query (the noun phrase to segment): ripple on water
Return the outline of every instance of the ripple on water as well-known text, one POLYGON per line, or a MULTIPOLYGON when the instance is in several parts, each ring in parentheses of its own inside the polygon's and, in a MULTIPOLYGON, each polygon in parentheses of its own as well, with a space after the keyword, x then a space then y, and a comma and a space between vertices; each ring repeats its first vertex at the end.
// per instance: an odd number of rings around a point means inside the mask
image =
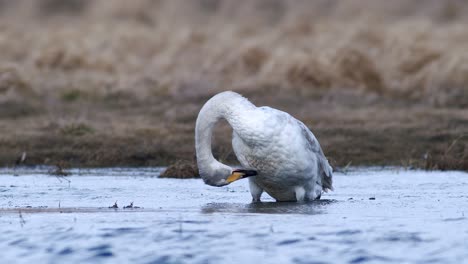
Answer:
POLYGON ((28 241, 27 240, 26 238, 19 238, 21 239, 17 239, 9 243, 10 246, 14 246, 22 244, 28 241))
POLYGON ((314 261, 309 259, 305 259, 295 258, 293 260, 294 263, 301 264, 328 264, 329 262, 318 261, 314 261))
POLYGON ((290 245, 298 243, 302 241, 301 239, 285 239, 287 240, 283 240, 277 243, 277 245, 282 246, 286 245, 290 245))
POLYGON ((40 246, 31 242, 26 238, 18 238, 20 239, 16 239, 8 243, 9 247, 15 247, 27 250, 29 252, 30 252, 38 248, 40 246))
POLYGON ((109 244, 102 244, 100 245, 94 246, 87 249, 87 250, 92 252, 97 251, 102 251, 107 250, 111 248, 111 245, 109 244))
POLYGON ((460 221, 467 220, 467 218, 463 217, 460 217, 456 218, 448 218, 442 220, 445 222, 460 221))
POLYGON ((74 253, 74 250, 73 249, 69 247, 65 247, 64 249, 60 250, 57 254, 61 256, 73 254, 71 253, 74 253))
POLYGON ((425 242, 429 242, 433 240, 428 239, 424 239, 418 234, 420 233, 412 232, 393 232, 381 237, 375 239, 379 242, 407 242, 414 243, 425 242))
POLYGON ((377 262, 382 263, 387 262, 391 262, 392 260, 388 258, 379 256, 371 256, 367 255, 369 256, 358 256, 351 259, 348 263, 353 264, 363 263, 372 262, 377 262))
POLYGON ((112 257, 114 256, 113 252, 109 251, 102 251, 97 253, 93 256, 96 258, 105 258, 112 257))
POLYGON ((162 264, 173 263, 177 262, 170 256, 166 255, 165 255, 155 258, 155 259, 148 262, 146 263, 149 264, 162 264))
POLYGON ((359 234, 363 233, 361 232, 363 231, 356 229, 344 229, 346 230, 342 230, 335 232, 320 232, 319 235, 332 236, 351 236, 359 234))
POLYGON ((111 249, 112 249, 112 246, 109 244, 100 244, 98 245, 97 245, 87 248, 87 251, 93 254, 92 259, 97 258, 97 259, 102 258, 106 258, 113 257, 114 255, 114 254, 111 249))
POLYGON ((178 221, 179 223, 190 224, 208 224, 212 222, 210 221, 204 221, 188 220, 184 220, 182 221, 178 221))
POLYGON ((105 232, 101 234, 98 236, 105 238, 115 237, 132 234, 137 234, 145 232, 148 229, 144 228, 135 228, 127 227, 124 227, 120 228, 103 228, 99 230, 103 231, 105 232))

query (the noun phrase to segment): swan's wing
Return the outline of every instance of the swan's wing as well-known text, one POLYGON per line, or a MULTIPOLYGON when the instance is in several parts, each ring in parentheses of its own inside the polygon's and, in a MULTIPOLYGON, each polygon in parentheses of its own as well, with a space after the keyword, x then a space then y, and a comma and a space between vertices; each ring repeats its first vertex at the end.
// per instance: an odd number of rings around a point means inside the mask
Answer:
POLYGON ((317 156, 319 173, 321 176, 322 187, 325 192, 329 190, 333 190, 332 182, 333 172, 332 168, 329 164, 322 150, 318 141, 310 130, 301 121, 297 121, 299 124, 302 133, 306 140, 308 149, 317 156))

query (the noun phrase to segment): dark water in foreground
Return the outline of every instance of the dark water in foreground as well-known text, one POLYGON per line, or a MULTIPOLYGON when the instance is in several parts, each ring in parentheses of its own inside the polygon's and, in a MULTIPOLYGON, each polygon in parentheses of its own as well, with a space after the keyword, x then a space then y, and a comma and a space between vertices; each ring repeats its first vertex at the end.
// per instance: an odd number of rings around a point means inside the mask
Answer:
POLYGON ((460 172, 430 172, 394 170, 357 170, 346 175, 335 174, 336 191, 323 196, 323 200, 306 204, 276 203, 266 195, 262 204, 251 204, 247 181, 240 181, 228 187, 216 188, 204 185, 201 180, 175 180, 154 178, 159 170, 126 170, 97 170, 81 171, 79 176, 67 177, 69 181, 44 174, 40 171, 22 171, 18 177, 5 170, 0 171, 0 263, 70 263, 77 262, 100 263, 349 263, 468 263, 468 174, 460 172), (120 209, 108 209, 116 200, 120 209), (122 209, 131 203, 141 208, 122 209))

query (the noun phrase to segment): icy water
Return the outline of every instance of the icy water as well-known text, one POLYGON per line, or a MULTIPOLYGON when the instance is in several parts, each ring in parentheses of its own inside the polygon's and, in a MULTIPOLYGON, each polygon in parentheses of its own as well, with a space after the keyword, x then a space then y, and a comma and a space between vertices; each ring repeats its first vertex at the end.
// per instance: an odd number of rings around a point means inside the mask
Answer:
POLYGON ((73 170, 74 175, 65 179, 47 175, 44 170, 14 171, 3 169, 0 174, 0 263, 234 263, 468 263, 468 174, 461 172, 429 172, 395 169, 379 170, 375 169, 355 170, 346 174, 335 173, 335 191, 324 195, 320 201, 305 204, 287 203, 276 203, 265 195, 261 204, 251 204, 247 181, 239 181, 227 187, 217 188, 204 185, 201 180, 157 179, 160 169, 73 170), (133 202, 134 208, 121 208, 133 202), (118 209, 109 208, 117 201, 118 209))

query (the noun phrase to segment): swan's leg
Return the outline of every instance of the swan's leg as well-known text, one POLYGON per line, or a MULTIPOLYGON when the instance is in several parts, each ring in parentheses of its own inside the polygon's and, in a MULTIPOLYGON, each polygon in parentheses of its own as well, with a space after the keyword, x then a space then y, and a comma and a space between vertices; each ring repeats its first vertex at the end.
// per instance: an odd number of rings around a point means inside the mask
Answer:
POLYGON ((321 196, 323 192, 323 190, 322 185, 317 183, 314 189, 315 195, 314 199, 316 200, 320 200, 321 196))
POLYGON ((263 190, 260 186, 255 183, 254 178, 249 178, 249 184, 250 190, 252 197, 252 201, 255 202, 260 202, 260 198, 263 192, 263 190))
POLYGON ((295 191, 296 201, 299 202, 304 202, 306 197, 306 192, 305 188, 301 186, 297 186, 296 188, 295 186, 295 191))
POLYGON ((310 201, 316 200, 320 200, 322 192, 322 187, 320 183, 318 182, 317 182, 310 188, 311 189, 307 191, 306 195, 306 199, 310 201))

